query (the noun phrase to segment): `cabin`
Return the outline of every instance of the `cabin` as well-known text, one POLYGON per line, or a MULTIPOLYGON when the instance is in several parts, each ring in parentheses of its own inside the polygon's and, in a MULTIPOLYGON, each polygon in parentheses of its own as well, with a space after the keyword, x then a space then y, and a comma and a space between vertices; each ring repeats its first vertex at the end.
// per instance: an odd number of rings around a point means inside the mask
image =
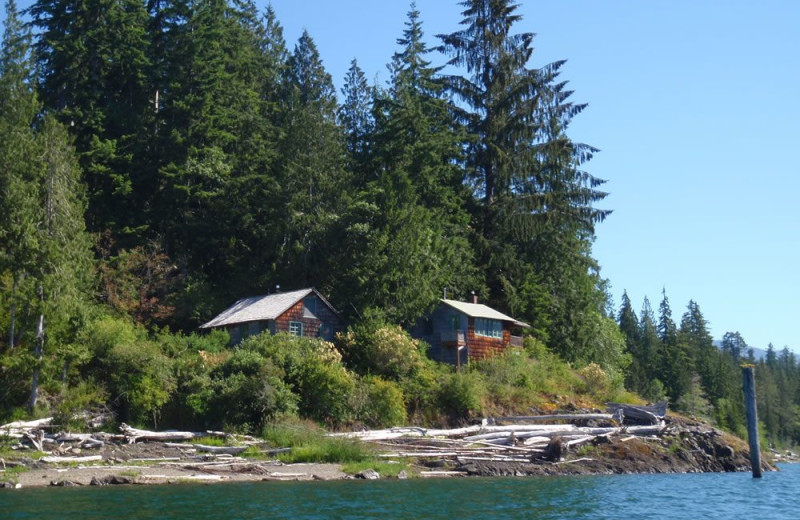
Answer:
POLYGON ((237 345, 248 336, 255 335, 267 330, 272 334, 283 332, 298 336, 318 338, 332 341, 336 333, 342 330, 343 322, 339 314, 327 300, 314 287, 299 290, 246 298, 239 300, 207 323, 201 325, 200 329, 224 328, 229 332, 231 345, 237 345))
POLYGON ((433 360, 458 366, 502 352, 510 346, 522 347, 521 330, 530 326, 492 308, 477 302, 475 295, 471 303, 445 299, 441 299, 435 309, 426 317, 418 321, 411 331, 413 337, 424 340, 431 346, 428 353, 433 360))

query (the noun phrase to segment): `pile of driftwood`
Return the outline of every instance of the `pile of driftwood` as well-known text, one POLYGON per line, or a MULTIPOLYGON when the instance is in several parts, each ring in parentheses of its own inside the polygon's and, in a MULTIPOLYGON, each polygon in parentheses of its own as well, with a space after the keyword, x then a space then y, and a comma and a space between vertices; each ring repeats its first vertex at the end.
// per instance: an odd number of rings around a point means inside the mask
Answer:
POLYGON ((614 436, 626 439, 657 436, 663 433, 666 427, 664 420, 667 406, 647 407, 614 404, 609 406, 609 413, 560 414, 552 415, 503 417, 484 419, 481 424, 453 429, 429 429, 414 427, 405 427, 377 430, 331 434, 335 436, 363 439, 388 450, 382 457, 430 457, 455 460, 461 463, 480 461, 527 462, 538 460, 560 461, 568 449, 614 436), (602 424, 602 426, 589 426, 585 424, 602 424))
POLYGON ((56 451, 67 456, 47 456, 40 459, 46 462, 88 462, 102 460, 100 455, 76 457, 84 449, 103 448, 108 441, 117 444, 133 444, 139 442, 162 442, 166 446, 213 454, 237 455, 246 450, 249 445, 261 442, 257 439, 246 436, 235 436, 217 431, 192 432, 184 431, 153 431, 137 429, 122 423, 118 434, 102 432, 88 433, 54 432, 57 428, 53 423, 53 417, 30 421, 17 421, 0 426, 0 436, 18 440, 17 448, 31 448, 47 454, 56 451), (232 446, 212 446, 195 443, 173 443, 177 441, 190 441, 196 439, 210 437, 224 438, 231 441, 232 446))

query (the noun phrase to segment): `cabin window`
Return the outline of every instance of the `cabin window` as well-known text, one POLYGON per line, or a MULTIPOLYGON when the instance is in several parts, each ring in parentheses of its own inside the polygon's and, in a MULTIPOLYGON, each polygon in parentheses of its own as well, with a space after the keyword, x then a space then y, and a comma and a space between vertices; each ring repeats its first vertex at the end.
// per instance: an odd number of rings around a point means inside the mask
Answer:
POLYGON ((450 329, 451 331, 455 331, 459 330, 460 326, 460 316, 456 314, 452 314, 450 317, 450 329))
POLYGON ((474 332, 477 335, 494 338, 503 338, 503 331, 502 324, 499 320, 495 320, 482 318, 475 318, 474 332))
POLYGON ((303 323, 296 321, 289 321, 289 333, 296 336, 303 336, 303 323))

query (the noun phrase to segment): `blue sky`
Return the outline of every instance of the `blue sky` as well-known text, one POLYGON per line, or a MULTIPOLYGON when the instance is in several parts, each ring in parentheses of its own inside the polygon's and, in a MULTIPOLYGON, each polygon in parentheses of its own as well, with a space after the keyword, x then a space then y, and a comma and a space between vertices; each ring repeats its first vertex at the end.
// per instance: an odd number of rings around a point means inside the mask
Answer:
MULTIPOLYGON (((594 253, 611 285, 615 304, 626 289, 638 313, 645 295, 656 309, 665 287, 677 322, 691 298, 698 302, 716 339, 728 331, 739 331, 750 345, 764 349, 768 343, 800 349, 800 330, 794 323, 800 313, 797 291, 800 286, 800 204, 800 168, 794 156, 800 131, 800 69, 798 65, 800 1, 674 0, 667 2, 632 0, 563 0, 546 2, 522 0, 520 11, 523 16, 515 31, 537 33, 531 67, 567 58, 562 77, 569 81, 576 101, 589 102, 589 108, 574 120, 569 135, 603 150, 586 167, 596 176, 607 180, 609 197, 600 205, 615 212, 598 227, 594 253)), ((356 58, 369 79, 383 84, 388 78, 386 67, 404 28, 410 2, 403 0, 271 0, 290 49, 305 28, 314 39, 338 90, 351 60, 356 58)), ((435 44, 434 35, 458 30, 461 8, 455 0, 416 0, 428 41, 435 44)), ((443 63, 444 57, 431 55, 435 64, 443 63)), ((257 0, 264 9, 268 0, 257 0)))
MULTIPOLYGON (((797 291, 800 286, 800 204, 800 168, 793 156, 800 132, 800 69, 798 65, 800 1, 702 1, 574 0, 539 2, 523 0, 517 32, 537 32, 531 66, 537 66, 559 59, 568 59, 562 76, 570 82, 576 100, 590 103, 588 109, 575 119, 569 135, 603 150, 586 167, 596 176, 607 180, 609 195, 601 205, 615 212, 598 227, 594 253, 611 285, 616 305, 625 289, 638 312, 646 295, 656 310, 664 287, 678 322, 690 299, 697 301, 717 339, 728 331, 739 331, 751 346, 765 348, 768 343, 800 349, 800 330, 794 323, 800 313, 797 291)), ((368 78, 383 83, 389 78, 385 67, 403 30, 410 2, 357 0, 323 1, 271 0, 291 49, 304 28, 311 34, 339 90, 351 59, 356 58, 368 78)), ((434 34, 456 31, 461 18, 458 2, 447 0, 417 0, 428 42, 435 43, 434 34)), ((434 63, 441 64, 445 58, 433 55, 434 63)))

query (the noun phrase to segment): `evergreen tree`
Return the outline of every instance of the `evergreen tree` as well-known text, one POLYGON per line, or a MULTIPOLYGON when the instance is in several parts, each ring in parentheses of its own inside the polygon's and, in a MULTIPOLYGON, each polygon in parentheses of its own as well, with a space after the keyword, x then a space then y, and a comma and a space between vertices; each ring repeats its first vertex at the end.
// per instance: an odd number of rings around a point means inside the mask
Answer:
POLYGON ((662 346, 661 360, 663 364, 661 370, 662 374, 661 378, 665 385, 668 396, 673 403, 677 402, 681 395, 688 391, 692 382, 691 376, 694 371, 694 366, 690 353, 686 351, 686 346, 678 341, 678 331, 672 316, 672 312, 665 289, 662 289, 662 300, 659 306, 659 316, 657 332, 662 346))
POLYGON ((275 279, 284 286, 315 285, 327 293, 333 281, 329 275, 332 260, 327 247, 341 239, 335 235, 342 211, 348 204, 347 187, 349 183, 345 168, 345 135, 336 122, 337 103, 331 77, 325 70, 314 42, 308 33, 304 31, 287 62, 286 103, 283 125, 284 133, 279 147, 280 153, 275 172, 280 192, 274 206, 279 210, 280 228, 276 234, 278 246, 274 267, 275 279))
POLYGON ((569 359, 585 358, 594 330, 588 324, 596 321, 594 317, 603 313, 605 297, 598 287, 601 283, 596 262, 589 257, 594 224, 606 216, 607 212, 592 208, 592 204, 606 196, 596 188, 603 182, 580 170, 580 165, 591 157, 595 149, 571 141, 565 133, 571 119, 586 107, 569 101, 571 92, 557 80, 563 61, 552 63, 538 69, 527 68, 532 52, 533 33, 512 34, 512 27, 521 19, 512 0, 465 0, 463 4, 463 30, 442 37, 442 50, 451 57, 448 65, 466 68, 468 77, 450 76, 446 78, 449 91, 457 97, 459 119, 469 133, 465 166, 473 193, 473 225, 476 231, 475 247, 485 271, 491 303, 505 307, 514 288, 532 283, 544 283, 546 290, 532 293, 547 293, 553 319, 549 332, 551 344, 569 359))
POLYGON ((35 253, 37 246, 37 216, 39 204, 36 180, 38 173, 31 159, 37 155, 34 131, 33 127, 39 107, 31 82, 32 65, 30 61, 30 34, 23 26, 19 18, 14 0, 7 0, 5 7, 6 16, 0 54, 0 275, 9 273, 11 280, 8 314, 10 321, 1 325, 8 330, 8 350, 14 349, 23 329, 18 322, 18 303, 23 298, 25 277, 35 269, 35 253))
POLYGON ((68 126, 73 136, 89 191, 89 206, 87 221, 91 230, 98 231, 108 227, 118 234, 134 234, 140 225, 140 206, 135 199, 135 191, 138 181, 132 159, 136 151, 136 135, 149 102, 145 83, 148 69, 146 32, 148 19, 142 0, 82 0, 75 2, 60 0, 39 0, 29 9, 33 24, 40 33, 36 46, 42 100, 46 108, 55 112, 61 122, 68 126))
POLYGON ((361 242, 362 246, 346 248, 348 256, 358 249, 364 256, 349 268, 343 285, 352 291, 350 299, 358 308, 379 310, 386 318, 409 325, 433 306, 447 288, 451 295, 466 294, 474 282, 471 252, 466 236, 468 217, 462 206, 461 172, 457 165, 460 152, 460 140, 440 85, 435 79, 436 69, 430 66, 418 11, 412 6, 402 38, 397 40, 401 50, 393 55, 389 88, 376 99, 377 113, 374 132, 371 138, 374 172, 367 179, 364 191, 354 205, 346 235, 361 242))
POLYGON ((35 275, 39 302, 37 308, 38 319, 36 327, 34 355, 35 361, 30 399, 28 405, 32 412, 37 402, 39 378, 46 342, 56 345, 74 342, 80 325, 80 319, 91 282, 91 239, 85 231, 83 188, 74 149, 70 144, 66 129, 51 117, 46 117, 37 138, 37 143, 41 150, 40 177, 40 208, 38 232, 37 271, 35 275))
POLYGON ((348 158, 348 168, 353 176, 355 184, 363 189, 363 184, 371 174, 370 162, 371 142, 374 132, 373 102, 375 95, 373 89, 368 86, 365 75, 358 65, 357 60, 353 59, 345 79, 345 84, 342 90, 343 102, 338 111, 338 120, 346 135, 348 158))

